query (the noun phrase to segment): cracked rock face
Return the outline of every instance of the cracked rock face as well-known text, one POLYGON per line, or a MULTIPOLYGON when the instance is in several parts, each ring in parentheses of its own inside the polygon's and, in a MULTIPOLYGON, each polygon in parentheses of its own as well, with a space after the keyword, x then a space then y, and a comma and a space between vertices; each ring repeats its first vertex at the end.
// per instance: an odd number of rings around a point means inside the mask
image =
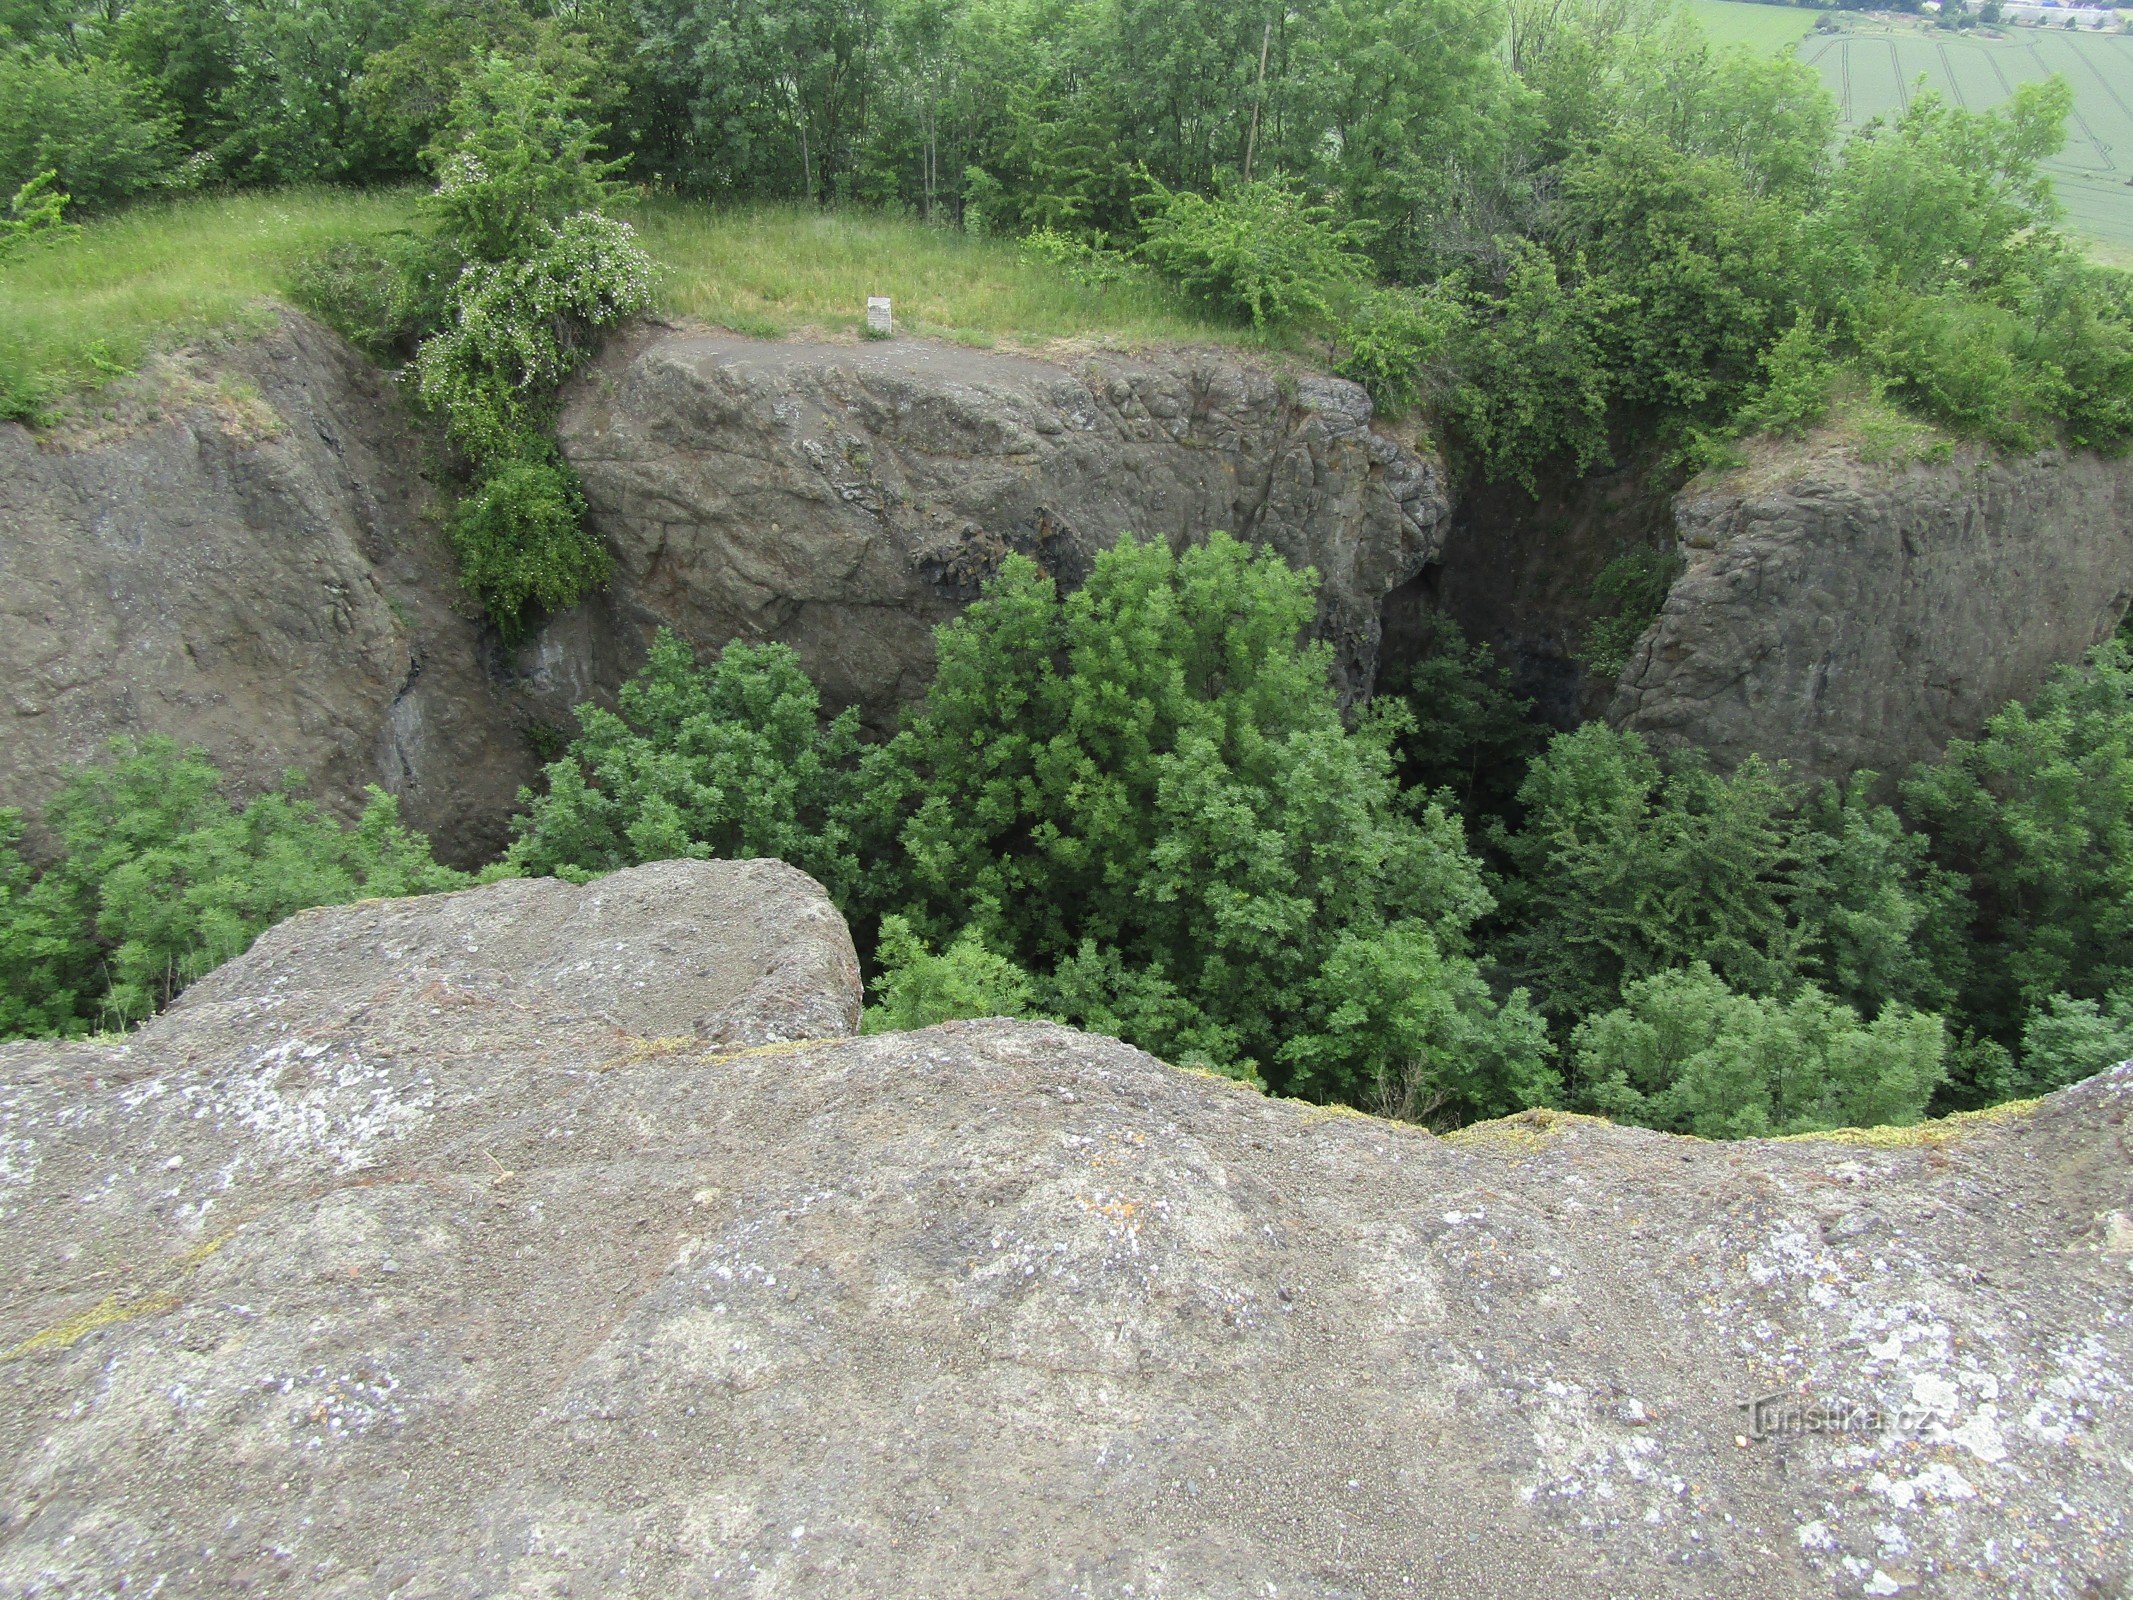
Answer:
POLYGON ((2133 1069, 2117 1069, 2024 1111, 1936 1129, 1894 1147, 1821 1140, 1716 1145, 1544 1116, 1449 1137, 1267 1098, 1056 1026, 988 1021, 856 1039, 857 975, 841 922, 809 879, 760 863, 663 863, 577 887, 540 881, 304 914, 129 1040, 0 1048, 0 1231, 13 1269, 0 1320, 0 1594, 1011 1596, 1798 1596, 2071 1597, 2117 1593, 2129 1577, 2133 1069))
POLYGON ((1955 739, 1971 737, 2009 700, 2030 696, 2052 670, 2112 634, 2133 598, 2133 473, 2124 462, 2060 450, 2012 458, 1963 449, 1944 461, 1889 467, 1864 466, 1836 447, 1808 447, 1767 454, 1739 472, 1692 485, 1675 501, 1675 524, 1687 566, 1625 668, 1608 715, 1670 749, 1699 746, 1726 767, 1752 753, 1791 762, 1796 776, 1842 778, 1859 767, 1899 776, 1955 739))
POLYGON ((915 340, 845 348, 656 330, 619 343, 572 391, 559 431, 617 567, 612 593, 556 625, 525 654, 524 669, 560 703, 597 690, 663 623, 706 649, 734 638, 790 642, 836 706, 855 705, 879 728, 932 677, 932 627, 965 605, 1010 549, 1031 555, 1068 586, 1085 578, 1095 554, 1129 532, 1182 545, 1221 529, 1321 574, 1319 632, 1333 642, 1347 696, 1368 693, 1376 670, 1381 601, 1435 555, 1449 505, 1436 463, 1375 428, 1361 388, 1324 377, 1286 380, 1219 350, 1094 355, 1058 363, 915 340))
POLYGON ((36 812, 76 764, 100 757, 113 737, 160 735, 205 748, 241 792, 257 792, 299 768, 317 797, 344 816, 361 807, 363 786, 378 783, 401 797, 404 819, 432 834, 445 858, 473 862, 499 847, 511 799, 533 765, 480 661, 480 632, 464 610, 442 535, 424 519, 423 448, 381 376, 331 334, 291 314, 265 334, 173 359, 115 394, 110 417, 42 437, 0 421, 0 804, 36 812))

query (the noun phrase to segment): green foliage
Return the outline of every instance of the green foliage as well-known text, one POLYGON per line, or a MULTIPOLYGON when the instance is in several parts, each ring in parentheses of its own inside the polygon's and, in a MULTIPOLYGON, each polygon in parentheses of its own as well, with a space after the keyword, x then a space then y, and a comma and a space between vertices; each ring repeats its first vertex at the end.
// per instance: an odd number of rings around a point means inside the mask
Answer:
POLYGON ((1464 330, 1466 311, 1456 297, 1387 287, 1358 296, 1339 320, 1338 336, 1341 349, 1335 365, 1340 375, 1364 384, 1380 409, 1397 415, 1416 407, 1428 396, 1431 370, 1438 368, 1464 330))
POLYGON ((424 294, 436 263, 425 243, 403 233, 380 240, 338 239, 304 255, 292 269, 288 297, 373 358, 382 361, 411 354, 414 344, 441 319, 441 294, 424 294))
POLYGON ((609 176, 624 163, 596 160, 597 131, 575 112, 570 90, 540 70, 494 53, 464 81, 452 102, 450 120, 424 154, 436 176, 436 186, 422 205, 438 237, 471 263, 518 264, 548 249, 556 229, 577 214, 596 211, 613 196, 609 176))
POLYGON ((1579 658, 1588 672, 1603 680, 1619 677, 1635 645, 1657 617, 1674 582, 1684 567, 1680 555, 1639 546, 1617 555, 1604 566, 1593 582, 1594 599, 1610 609, 1589 623, 1579 646, 1579 658))
POLYGON ((15 193, 5 213, 0 215, 0 262, 32 243, 49 243, 80 230, 63 220, 63 212, 69 198, 51 187, 56 175, 48 170, 29 180, 15 193))
POLYGON ((868 1034, 924 1028, 948 1020, 989 1017, 1025 1017, 1033 1014, 1034 988, 1028 975, 1005 958, 988 949, 974 929, 958 935, 940 954, 933 954, 904 917, 892 915, 883 919, 875 952, 879 969, 871 984, 877 1001, 865 1011, 861 1031, 868 1034))
POLYGON ((1544 250, 1524 240, 1504 244, 1509 263, 1501 296, 1475 295, 1456 349, 1444 409, 1458 442, 1488 479, 1521 481, 1531 491, 1540 466, 1552 456, 1567 456, 1582 470, 1609 457, 1607 422, 1609 387, 1604 350, 1594 330, 1608 309, 1594 306, 1582 284, 1565 284, 1555 262, 1544 250))
POLYGON ((2021 1075, 2010 1087, 2016 1094, 2031 1096, 2059 1089, 2133 1057, 2133 993, 2113 990, 2099 1000, 2057 994, 2029 1014, 2022 1034, 2021 1075))
POLYGON ((729 644, 710 667, 699 669, 687 644, 662 629, 643 669, 622 689, 617 711, 579 707, 580 732, 563 758, 547 766, 545 793, 528 793, 508 859, 517 870, 583 877, 662 858, 777 858, 807 870, 848 905, 860 871, 851 829, 859 751, 855 712, 822 723, 818 692, 787 646, 729 644))
MULTIPOLYGON (((1276 560, 1219 537, 1182 555, 1128 540, 1101 556, 1086 588, 1064 598, 1028 563, 1011 559, 982 601, 940 632, 940 673, 923 707, 885 753, 880 783, 907 865, 906 911, 920 928, 978 927, 988 944, 1031 974, 1049 1011, 1119 1031, 1151 1049, 1318 1095, 1370 1095, 1412 1065, 1438 1073, 1419 1014, 1388 1009, 1395 975, 1447 1000, 1456 1024, 1503 1033, 1502 1059, 1529 1068, 1520 1012, 1501 1013, 1474 977, 1466 930, 1490 903, 1454 820, 1434 804, 1403 803, 1391 767, 1399 719, 1378 714, 1344 728, 1333 696, 1324 646, 1298 644, 1312 610, 1310 585, 1276 560)), ((1480 1090, 1432 1076, 1415 1088, 1419 1100, 1472 1108, 1480 1090)), ((1514 1103, 1535 1075, 1492 1086, 1487 1104, 1514 1103)))
POLYGON ((556 389, 591 349, 595 334, 650 306, 652 268, 627 224, 586 212, 555 225, 522 261, 468 264, 450 293, 450 324, 422 343, 414 368, 422 400, 444 417, 448 432, 478 465, 522 454, 545 429, 556 389))
POLYGON ((1546 742, 1547 734, 1534 718, 1532 702, 1515 692, 1509 671, 1496 661, 1488 645, 1469 644, 1455 622, 1440 613, 1429 613, 1413 646, 1413 661, 1403 672, 1385 678, 1380 692, 1396 695, 1405 703, 1413 722, 1397 743, 1402 782, 1426 792, 1449 791, 1470 819, 1505 814, 1510 808, 1528 764, 1546 742))
POLYGON ((1703 960, 1734 986, 1764 994, 1788 988, 1799 972, 1806 935, 1792 911, 1809 859, 1790 814, 1793 797, 1768 766, 1753 757, 1727 778, 1692 760, 1667 773, 1637 734, 1590 723, 1555 738, 1530 770, 1518 794, 1525 822, 1498 839, 1517 876, 1503 890, 1510 925, 1503 946, 1507 962, 1557 1018, 1593 1014, 1613 1006, 1627 985, 1664 970, 1703 960))
POLYGON ((1226 184, 1214 196, 1174 191, 1151 179, 1143 216, 1142 258, 1193 296, 1223 314, 1249 320, 1255 329, 1276 326, 1307 316, 1328 317, 1336 292, 1368 275, 1369 262, 1356 248, 1354 231, 1335 226, 1331 207, 1307 199, 1294 182, 1284 179, 1226 184))
POLYGON ((1870 1024, 1811 985, 1785 1000, 1737 993, 1701 961, 1684 968, 1657 973, 1626 986, 1621 1006, 1580 1023, 1573 1039, 1577 1075, 1596 1106, 1645 1126, 1715 1138, 1748 1137, 1917 1121, 1945 1073, 1946 1037, 1940 1018, 1892 1005, 1870 1024))
POLYGON ((531 454, 492 460, 453 510, 448 530, 463 584, 482 599, 486 610, 508 639, 522 635, 532 612, 565 608, 606 581, 612 565, 604 545, 584 528, 584 504, 574 470, 553 450, 533 445, 531 454))
POLYGON ((2114 641, 2093 651, 2086 666, 2060 669, 2027 705, 2013 704, 1992 718, 1977 741, 1955 741, 1938 764, 1919 767, 1902 786, 1905 812, 1932 837, 1936 858, 1971 881, 1972 978, 1964 1011, 1984 1033, 2013 1044, 2028 1017, 2060 994, 2093 1001, 2116 989, 2133 992, 2133 656, 2114 641))
POLYGON ((39 872, 22 853, 20 815, 0 812, 0 1037, 80 1032, 94 1024, 121 1025, 139 1021, 169 1002, 182 987, 245 949, 261 931, 299 909, 371 896, 427 893, 472 881, 433 862, 425 841, 400 826, 395 800, 375 788, 359 821, 346 831, 289 788, 269 792, 238 808, 221 796, 219 775, 199 752, 181 752, 169 741, 149 740, 136 748, 115 747, 111 762, 80 771, 47 808, 44 821, 60 853, 39 872))
POLYGON ((0 52, 0 192, 13 192, 49 173, 53 186, 85 210, 100 209, 171 184, 178 177, 178 156, 169 119, 160 112, 150 91, 121 63, 94 57, 77 61, 0 52))
POLYGON ((1100 240, 1069 234, 1048 226, 1031 231, 1020 243, 1025 258, 1054 267, 1073 282, 1091 288, 1103 288, 1129 281, 1143 270, 1125 253, 1109 247, 1100 240))
POLYGON ((1763 386, 1736 414, 1736 426, 1743 435, 1767 431, 1781 436, 1801 437, 1827 415, 1838 367, 1829 354, 1827 336, 1816 327, 1812 313, 1803 308, 1785 333, 1761 355, 1763 386))

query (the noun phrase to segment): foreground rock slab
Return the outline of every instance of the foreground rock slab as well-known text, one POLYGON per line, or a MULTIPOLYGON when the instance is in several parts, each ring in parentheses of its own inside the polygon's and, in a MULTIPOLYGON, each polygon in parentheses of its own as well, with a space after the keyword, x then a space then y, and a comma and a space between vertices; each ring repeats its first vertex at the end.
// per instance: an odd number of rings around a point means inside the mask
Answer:
POLYGON ((812 882, 777 863, 666 863, 577 888, 545 881, 307 913, 127 1041, 0 1049, 0 1237, 14 1265, 0 1321, 0 1594, 688 1596, 2082 1596, 2123 1592, 2133 1501, 2128 1071, 2105 1074, 2023 1113, 1935 1128, 1891 1147, 1826 1140, 1717 1146, 1545 1115, 1438 1139, 1412 1128, 1270 1099, 1056 1026, 988 1021, 854 1039, 858 979, 843 926, 812 882))

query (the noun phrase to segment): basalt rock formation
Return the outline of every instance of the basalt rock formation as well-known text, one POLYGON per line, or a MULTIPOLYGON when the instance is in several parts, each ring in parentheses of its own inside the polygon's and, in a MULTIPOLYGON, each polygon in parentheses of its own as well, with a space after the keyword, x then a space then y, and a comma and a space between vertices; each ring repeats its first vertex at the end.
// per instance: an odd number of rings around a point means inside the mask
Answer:
POLYGON ((12 1269, 0 1316, 0 1595, 795 1596, 1243 1596, 2062 1597, 2119 1594, 2133 1574, 2133 1300, 2133 1067, 2104 1074, 2029 1109, 1875 1138, 1712 1144, 1543 1114, 1449 1136, 1265 1097, 1058 1026, 992 1021, 852 1038, 860 991, 846 931, 813 882, 777 863, 668 863, 575 887, 547 880, 301 914, 127 1040, 0 1046, 0 1237, 12 1269))
POLYGON ((1623 672, 1609 715, 1667 748, 1699 747, 1726 766, 1753 752, 1789 762, 1800 777, 1841 777, 1862 766, 1893 775, 1977 729, 2008 700, 2030 696, 2051 670, 2112 633, 2133 599, 2133 470, 2125 462, 2054 450, 2016 459, 1967 447, 1942 460, 1874 467, 1828 441, 1762 450, 1749 467, 1690 484, 1674 501, 1674 522, 1686 569, 1623 672))
POLYGON ((160 735, 206 748, 242 792, 257 792, 298 767, 324 803, 347 815, 370 783, 399 794, 406 819, 434 836, 442 855, 469 863, 495 852, 513 795, 534 765, 483 659, 482 633, 457 589, 450 553, 428 510, 425 451, 386 380, 332 334, 292 314, 264 334, 188 352, 111 394, 104 411, 42 437, 0 421, 0 804, 36 812, 75 764, 99 757, 113 737, 160 735))
POLYGON ((1286 378, 1222 351, 1194 350, 1044 361, 919 340, 835 347, 653 329, 619 342, 571 392, 559 432, 617 568, 612 589, 578 615, 561 619, 528 655, 529 677, 558 679, 558 699, 611 687, 601 676, 639 657, 653 627, 665 624, 701 646, 776 638, 794 646, 833 706, 857 705, 877 729, 931 680, 934 626, 965 605, 1009 550, 1028 553, 1069 587, 1083 579, 1096 553, 1127 533, 1184 544, 1224 530, 1320 573, 1320 632, 1332 641, 1347 696, 1368 694, 1377 666, 1382 601, 1437 553, 1449 504, 1435 461, 1371 426, 1371 403, 1357 385, 1320 377, 1286 378))
POLYGON ((734 639, 791 641, 837 705, 858 704, 880 730, 931 676, 932 626, 957 611, 1009 549, 1026 549, 1069 585, 1124 531, 1188 542, 1220 528, 1321 571, 1321 619, 1351 697, 1371 688, 1382 598, 1433 555, 1446 504, 1435 464, 1373 428, 1362 390, 1330 379, 1285 379, 1224 352, 1091 356, 1068 366, 914 341, 867 347, 780 345, 648 329, 623 342, 573 390, 561 431, 617 567, 610 590, 557 619, 514 657, 483 627, 457 584, 427 472, 435 447, 410 423, 388 381, 323 328, 290 313, 265 335, 185 352, 110 399, 109 414, 43 435, 0 422, 0 802, 35 814, 70 770, 119 736, 164 735, 204 747, 244 793, 300 768, 324 802, 346 816, 380 783, 448 859, 468 865, 496 852, 540 734, 568 734, 574 705, 612 694, 663 624, 708 653, 734 639))

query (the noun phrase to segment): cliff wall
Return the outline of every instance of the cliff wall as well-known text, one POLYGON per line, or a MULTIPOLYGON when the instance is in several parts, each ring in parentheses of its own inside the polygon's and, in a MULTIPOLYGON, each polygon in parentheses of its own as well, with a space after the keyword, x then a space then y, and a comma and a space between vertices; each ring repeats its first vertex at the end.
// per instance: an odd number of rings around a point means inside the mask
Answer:
POLYGON ((1752 751, 1790 762, 1800 776, 1840 776, 1862 766, 1893 775, 1977 729, 2007 701, 2031 695, 2055 665, 2073 660, 2116 628, 2133 596, 2133 463, 2056 450, 2015 459, 1965 447, 1944 460, 1875 467, 1827 440, 1783 449, 1762 447, 1749 467, 1688 485, 1674 502, 1675 532, 1687 566, 1624 670, 1608 714, 1667 748, 1699 746, 1728 766, 1752 751))

